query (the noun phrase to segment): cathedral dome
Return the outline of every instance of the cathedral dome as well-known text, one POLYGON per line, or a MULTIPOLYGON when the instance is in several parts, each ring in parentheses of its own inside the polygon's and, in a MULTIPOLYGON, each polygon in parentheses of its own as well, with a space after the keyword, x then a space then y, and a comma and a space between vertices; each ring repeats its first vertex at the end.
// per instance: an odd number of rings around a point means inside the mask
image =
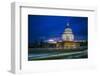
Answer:
POLYGON ((71 28, 69 28, 69 24, 67 24, 67 29, 66 27, 62 35, 62 40, 65 41, 73 41, 74 39, 74 35, 71 28))
POLYGON ((66 28, 64 32, 65 33, 72 33, 72 29, 70 28, 66 28))

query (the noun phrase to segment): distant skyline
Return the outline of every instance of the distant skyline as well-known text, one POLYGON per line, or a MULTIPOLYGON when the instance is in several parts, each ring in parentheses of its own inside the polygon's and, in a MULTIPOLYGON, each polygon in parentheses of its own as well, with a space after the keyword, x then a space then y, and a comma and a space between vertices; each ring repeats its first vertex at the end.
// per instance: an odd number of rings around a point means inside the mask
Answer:
POLYGON ((50 16, 44 15, 28 15, 28 42, 31 43, 35 41, 36 40, 43 39, 43 38, 45 39, 54 38, 58 37, 56 38, 61 38, 62 33, 63 33, 65 28, 66 28, 68 22, 70 26, 68 26, 72 29, 74 36, 75 34, 75 38, 76 40, 78 36, 80 40, 83 39, 83 40, 87 40, 88 36, 88 17, 82 17, 66 16, 52 16, 48 15, 50 16))

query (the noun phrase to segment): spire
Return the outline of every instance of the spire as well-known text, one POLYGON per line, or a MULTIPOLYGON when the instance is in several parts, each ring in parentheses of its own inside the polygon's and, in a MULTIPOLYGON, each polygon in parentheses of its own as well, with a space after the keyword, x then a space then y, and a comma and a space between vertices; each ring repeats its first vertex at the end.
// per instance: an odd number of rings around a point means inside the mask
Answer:
POLYGON ((70 26, 68 22, 67 25, 68 28, 70 26))
POLYGON ((69 21, 68 23, 67 21, 66 28, 69 28, 70 26, 69 21))

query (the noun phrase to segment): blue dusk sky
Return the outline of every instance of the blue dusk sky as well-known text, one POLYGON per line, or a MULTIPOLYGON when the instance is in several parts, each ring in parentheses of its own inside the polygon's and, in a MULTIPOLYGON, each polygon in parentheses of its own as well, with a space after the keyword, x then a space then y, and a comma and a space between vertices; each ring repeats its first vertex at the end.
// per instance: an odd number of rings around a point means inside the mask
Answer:
POLYGON ((62 34, 63 33, 65 28, 66 28, 68 22, 70 26, 69 26, 72 30, 75 37, 75 40, 79 39, 80 40, 87 40, 88 36, 88 17, 82 17, 66 16, 54 16, 48 15, 50 16, 46 15, 28 15, 28 42, 31 43, 35 41, 36 40, 44 39, 57 38, 61 38, 62 34))

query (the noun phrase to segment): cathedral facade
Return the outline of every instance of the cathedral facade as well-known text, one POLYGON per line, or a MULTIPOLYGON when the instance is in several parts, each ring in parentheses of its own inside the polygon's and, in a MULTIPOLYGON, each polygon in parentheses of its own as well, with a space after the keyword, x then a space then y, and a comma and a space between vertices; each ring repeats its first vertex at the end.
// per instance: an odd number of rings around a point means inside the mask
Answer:
POLYGON ((70 49, 78 48, 80 45, 78 42, 75 42, 74 37, 74 35, 72 29, 68 27, 70 26, 68 22, 67 25, 67 26, 62 34, 61 39, 63 40, 57 41, 53 41, 53 40, 50 42, 48 43, 51 44, 56 48, 70 49))
POLYGON ((74 41, 74 36, 73 32, 71 28, 69 28, 69 23, 67 23, 67 26, 64 31, 62 35, 62 41, 61 42, 57 42, 56 46, 59 48, 59 47, 62 48, 66 48, 70 49, 73 48, 71 49, 76 48, 80 46, 79 43, 75 42, 74 41))

